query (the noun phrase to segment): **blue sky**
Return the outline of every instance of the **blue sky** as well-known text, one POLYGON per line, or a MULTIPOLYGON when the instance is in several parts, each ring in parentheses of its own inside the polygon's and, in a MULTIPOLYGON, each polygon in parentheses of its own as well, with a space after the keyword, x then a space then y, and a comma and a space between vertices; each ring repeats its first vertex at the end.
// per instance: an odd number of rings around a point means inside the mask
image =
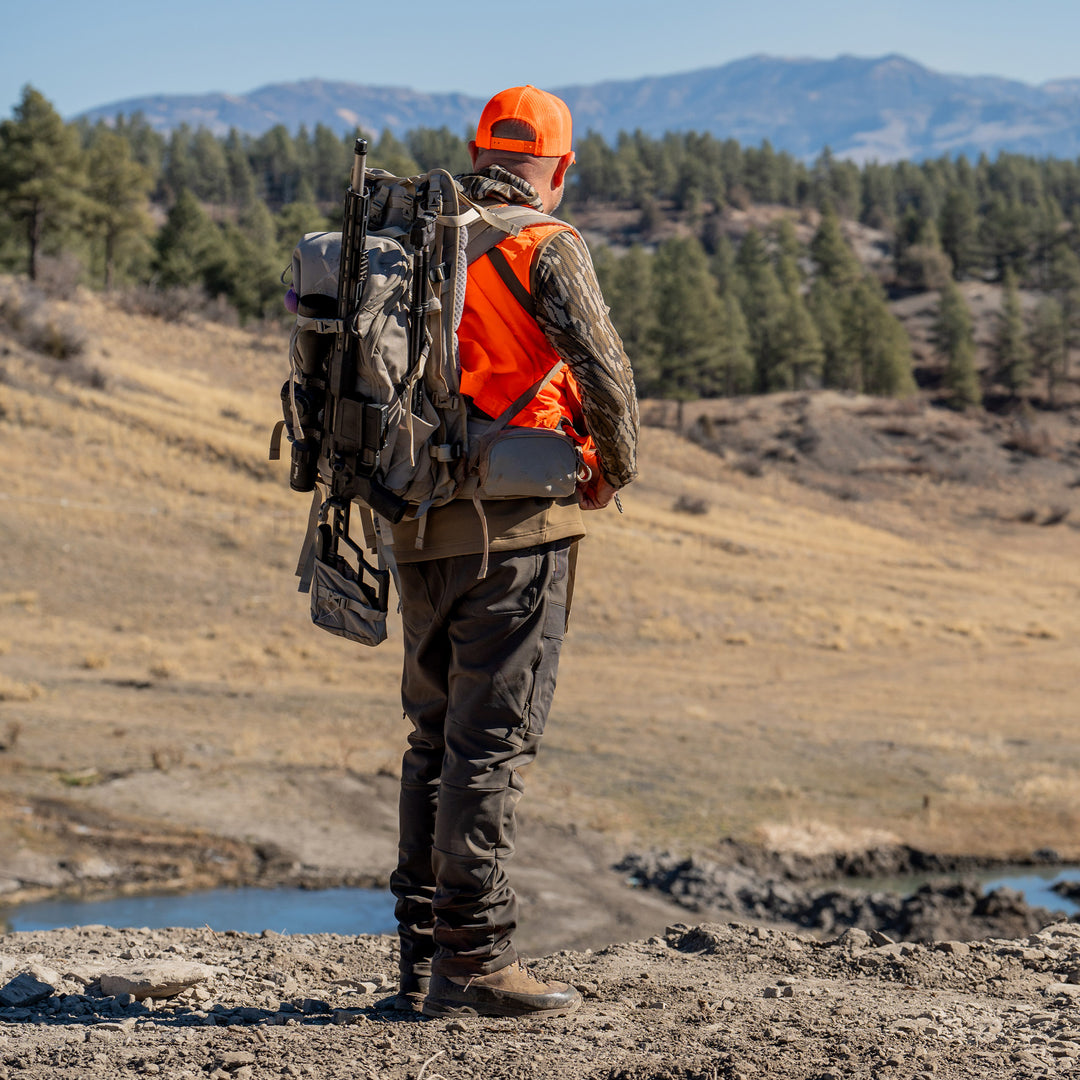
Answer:
POLYGON ((829 58, 846 52, 869 57, 897 51, 936 70, 962 74, 995 74, 1033 83, 1080 75, 1080 2, 1073 0, 871 0, 738 0, 682 0, 678 3, 596 0, 551 0, 538 4, 457 4, 420 0, 388 5, 370 0, 324 0, 306 5, 296 0, 190 0, 177 4, 148 0, 34 0, 0 0, 4 31, 0 38, 0 116, 8 116, 27 81, 46 95, 66 118, 93 106, 154 93, 244 92, 269 83, 316 77, 436 91, 463 91, 482 97, 505 86, 528 82, 549 87, 688 71, 758 53, 829 58), (514 20, 514 10, 538 13, 542 27, 514 20), (396 13, 393 39, 379 36, 396 13), (404 48, 410 29, 411 16, 413 48, 404 48))

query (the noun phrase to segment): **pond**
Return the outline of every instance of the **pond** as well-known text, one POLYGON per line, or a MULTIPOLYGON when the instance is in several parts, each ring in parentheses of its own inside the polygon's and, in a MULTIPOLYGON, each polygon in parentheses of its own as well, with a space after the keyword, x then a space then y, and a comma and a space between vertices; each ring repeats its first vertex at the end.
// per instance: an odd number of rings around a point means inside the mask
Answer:
POLYGON ((11 931, 37 931, 77 925, 99 924, 116 927, 207 927, 217 931, 233 930, 254 933, 267 929, 290 934, 336 933, 345 935, 395 933, 394 899, 388 891, 347 887, 318 890, 252 887, 233 889, 218 889, 180 894, 121 897, 90 900, 56 899, 22 905, 0 914, 0 922, 11 931))
MULTIPOLYGON (((985 894, 1002 887, 1020 892, 1029 906, 1063 912, 1070 917, 1080 913, 1080 904, 1053 891, 1053 885, 1066 882, 1080 883, 1080 866, 1057 867, 1023 867, 1004 867, 963 875, 963 880, 974 880, 980 884, 985 894)), ((892 892, 905 896, 912 894, 926 883, 961 879, 957 877, 940 874, 877 879, 845 879, 836 883, 846 888, 868 891, 892 892)))
MULTIPOLYGON (((394 899, 388 891, 347 887, 319 890, 250 887, 235 889, 219 889, 179 894, 120 897, 91 900, 57 899, 27 904, 0 913, 0 926, 13 931, 41 931, 70 926, 99 924, 116 927, 208 927, 216 931, 235 930, 254 934, 266 929, 292 934, 335 933, 345 935, 395 933, 394 899)), ((1021 892, 1029 904, 1072 915, 1080 914, 1080 904, 1051 891, 1057 882, 1080 882, 1080 867, 1017 867, 993 870, 974 875, 986 893, 1002 886, 1021 892)), ((943 874, 934 876, 881 879, 847 879, 822 885, 910 895, 928 881, 943 881, 943 874)))

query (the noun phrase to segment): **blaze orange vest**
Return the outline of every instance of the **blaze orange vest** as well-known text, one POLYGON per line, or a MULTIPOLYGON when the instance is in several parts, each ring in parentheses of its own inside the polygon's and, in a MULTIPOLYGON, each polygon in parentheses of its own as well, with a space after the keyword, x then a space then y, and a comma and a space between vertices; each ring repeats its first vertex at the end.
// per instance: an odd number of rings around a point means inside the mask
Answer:
MULTIPOLYGON (((506 285, 488 256, 482 256, 469 265, 463 315, 458 330, 462 392, 471 398, 475 406, 494 419, 498 416, 554 366, 560 358, 535 320, 506 285)), ((581 444, 588 442, 578 386, 568 367, 563 367, 509 423, 514 426, 559 429, 581 444)), ((523 228, 517 237, 508 237, 497 245, 525 293, 531 296, 531 269, 539 244, 570 226, 541 223, 523 228)))

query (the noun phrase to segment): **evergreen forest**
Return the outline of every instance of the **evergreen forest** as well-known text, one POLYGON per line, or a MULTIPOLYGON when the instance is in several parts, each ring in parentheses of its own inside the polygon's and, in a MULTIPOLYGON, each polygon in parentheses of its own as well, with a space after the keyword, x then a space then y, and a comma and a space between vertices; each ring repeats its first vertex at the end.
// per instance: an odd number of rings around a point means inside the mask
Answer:
MULTIPOLYGON (((621 134, 613 145, 591 132, 580 139, 561 214, 589 236, 600 282, 635 369, 641 396, 689 399, 823 387, 892 396, 910 394, 916 385, 911 345, 888 302, 921 291, 935 296, 934 346, 943 400, 960 409, 978 405, 990 394, 1011 401, 1037 396, 1051 406, 1070 374, 1070 356, 1080 345, 1080 162, 1011 155, 858 165, 823 152, 812 164, 773 150, 697 134, 621 134), (996 283, 1003 290, 988 367, 977 371, 975 333, 962 284, 973 281, 996 283), (874 238, 875 260, 852 248, 855 233, 874 238)), ((228 310, 241 320, 285 319, 280 276, 301 233, 337 226, 354 140, 360 134, 370 141, 369 165, 407 176, 437 166, 458 174, 468 169, 466 141, 446 129, 412 131, 405 139, 359 132, 343 137, 324 126, 291 132, 280 125, 258 136, 181 127, 164 136, 138 115, 111 124, 65 123, 42 93, 28 86, 10 118, 0 122, 0 269, 38 280, 50 275, 157 303, 160 313, 228 310)))

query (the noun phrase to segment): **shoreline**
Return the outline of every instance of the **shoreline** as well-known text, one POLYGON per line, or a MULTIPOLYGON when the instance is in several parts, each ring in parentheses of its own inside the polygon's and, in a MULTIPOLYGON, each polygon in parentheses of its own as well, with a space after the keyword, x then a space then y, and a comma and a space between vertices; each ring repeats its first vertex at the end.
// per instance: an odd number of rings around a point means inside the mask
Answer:
MULTIPOLYGON (((822 936, 853 927, 887 933, 904 940, 923 940, 944 935, 965 940, 989 936, 1019 936, 1067 914, 1030 906, 1010 889, 997 889, 989 899, 970 875, 1000 869, 1051 868, 1073 865, 1059 853, 1044 849, 1022 856, 952 855, 921 851, 907 845, 881 844, 862 850, 805 854, 729 840, 708 851, 688 856, 653 850, 622 850, 607 837, 530 822, 535 842, 526 841, 515 866, 515 881, 525 909, 523 935, 532 951, 604 946, 612 941, 614 928, 602 917, 581 915, 587 909, 608 906, 615 914, 615 925, 629 932, 654 932, 679 917, 736 918, 822 936), (867 881, 916 875, 931 880, 908 896, 867 885, 867 881), (578 863, 578 873, 563 881, 552 857, 578 863)), ((53 799, 30 806, 40 823, 48 825, 54 843, 35 849, 27 845, 8 855, 0 882, 0 930, 8 925, 4 918, 24 905, 47 900, 89 901, 155 895, 181 895, 219 888, 386 889, 387 867, 343 866, 326 861, 305 861, 284 845, 113 817, 53 799)))

